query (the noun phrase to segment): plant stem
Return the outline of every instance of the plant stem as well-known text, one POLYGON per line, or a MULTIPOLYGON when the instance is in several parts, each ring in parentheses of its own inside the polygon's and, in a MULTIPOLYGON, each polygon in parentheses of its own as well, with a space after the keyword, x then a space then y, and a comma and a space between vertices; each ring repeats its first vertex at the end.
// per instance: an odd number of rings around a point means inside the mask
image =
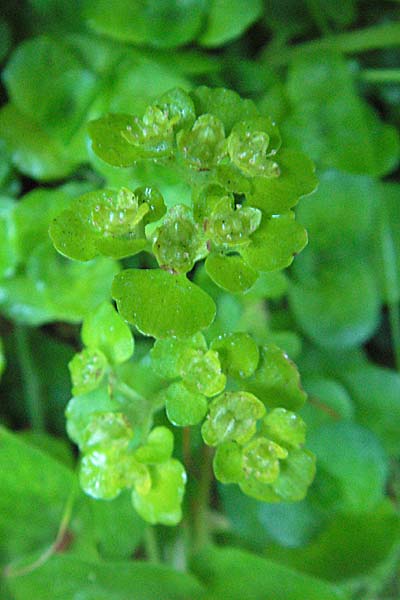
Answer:
POLYGON ((362 80, 369 83, 379 83, 377 84, 386 83, 400 83, 400 69, 367 69, 361 72, 361 76, 362 80))
POLYGON ((191 442, 190 427, 184 427, 182 433, 182 453, 184 465, 187 472, 189 473, 191 468, 191 442))
POLYGON ((210 540, 209 515, 209 509, 210 493, 212 478, 212 467, 213 449, 205 444, 202 449, 200 478, 198 488, 198 492, 195 499, 195 503, 193 508, 194 516, 194 539, 193 548, 196 552, 206 545, 210 540))
POLYGON ((330 35, 330 29, 328 21, 325 13, 320 3, 315 0, 306 0, 307 9, 311 17, 323 35, 330 35))
POLYGON ((68 529, 69 524, 71 520, 77 489, 76 486, 73 486, 67 498, 55 540, 35 561, 25 566, 13 568, 13 565, 8 565, 4 570, 4 575, 7 577, 16 577, 25 575, 37 569, 47 562, 59 549, 62 544, 68 529))
POLYGON ((382 48, 386 48, 398 46, 400 41, 400 23, 393 22, 339 34, 328 36, 293 46, 279 49, 274 48, 272 52, 268 47, 263 50, 262 58, 272 66, 280 66, 286 64, 296 57, 315 51, 331 50, 350 54, 368 51, 382 48))
POLYGON ((400 307, 399 300, 395 302, 389 302, 388 305, 389 321, 391 333, 392 343, 395 361, 396 368, 400 373, 400 307))
POLYGON ((400 304, 399 300, 400 290, 400 281, 398 275, 397 268, 396 251, 392 235, 390 228, 385 199, 382 198, 381 212, 380 239, 381 252, 383 267, 383 275, 385 295, 387 302, 392 343, 396 367, 400 373, 400 304))
POLYGON ((144 536, 144 541, 145 551, 149 562, 156 563, 160 563, 161 561, 156 535, 154 527, 149 526, 145 529, 144 536))
POLYGON ((27 327, 20 325, 15 325, 15 336, 17 352, 21 374, 24 398, 32 430, 36 432, 41 432, 45 431, 45 420, 43 410, 43 405, 41 399, 41 390, 40 381, 37 374, 32 354, 29 332, 27 327))

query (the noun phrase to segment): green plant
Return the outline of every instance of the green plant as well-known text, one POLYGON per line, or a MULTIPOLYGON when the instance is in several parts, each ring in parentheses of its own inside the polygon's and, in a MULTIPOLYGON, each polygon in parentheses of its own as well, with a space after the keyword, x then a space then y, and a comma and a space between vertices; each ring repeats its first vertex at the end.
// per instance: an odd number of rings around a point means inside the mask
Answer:
POLYGON ((304 449, 305 424, 295 412, 305 401, 296 368, 276 345, 270 344, 259 347, 249 334, 224 332, 207 340, 204 335, 216 316, 216 304, 207 292, 207 279, 229 293, 240 294, 252 289, 261 274, 287 267, 306 242, 306 231, 295 221, 292 209, 302 195, 312 192, 316 184, 312 164, 300 153, 281 148, 281 138, 276 124, 259 113, 255 105, 229 90, 200 87, 190 95, 175 87, 146 108, 143 118, 113 113, 90 123, 89 128, 95 154, 114 167, 146 164, 148 183, 132 191, 128 189, 92 191, 78 198, 50 224, 50 235, 57 250, 69 258, 87 262, 100 254, 121 259, 135 255, 143 265, 142 252, 151 253, 160 268, 127 268, 115 277, 112 290, 119 314, 108 304, 102 304, 85 318, 81 335, 86 348, 69 362, 74 396, 67 408, 67 430, 83 454, 79 476, 83 489, 94 498, 114 499, 125 488, 132 488, 133 507, 150 523, 176 524, 182 518, 181 507, 186 479, 185 467, 171 456, 174 444, 171 430, 161 426, 152 429, 156 413, 164 406, 169 423, 177 427, 200 426, 204 443, 215 448, 214 471, 220 482, 239 484, 242 491, 258 499, 272 502, 302 500, 314 475, 314 457, 304 449), (143 395, 129 379, 129 360, 133 352, 133 337, 123 318, 142 334, 157 339, 151 351, 140 360, 150 362, 157 378, 147 383, 151 392, 143 395), (186 185, 181 196, 170 198, 167 209, 160 191, 152 185, 152 169, 157 182, 166 169, 186 185), (199 261, 205 258, 203 282, 198 282, 199 261))

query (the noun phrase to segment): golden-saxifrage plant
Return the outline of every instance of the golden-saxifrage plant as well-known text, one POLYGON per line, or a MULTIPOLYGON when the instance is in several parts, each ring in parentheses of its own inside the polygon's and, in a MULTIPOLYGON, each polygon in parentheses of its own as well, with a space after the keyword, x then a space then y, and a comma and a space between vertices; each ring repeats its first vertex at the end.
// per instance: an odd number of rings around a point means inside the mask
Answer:
POLYGON ((141 118, 126 114, 109 114, 88 124, 93 149, 99 158, 114 167, 126 168, 143 162, 149 179, 137 189, 104 189, 84 194, 53 220, 49 233, 58 252, 77 261, 88 261, 99 255, 125 260, 136 268, 123 268, 115 277, 111 291, 118 310, 106 301, 84 319, 82 330, 84 349, 72 359, 70 366, 74 395, 67 408, 67 426, 70 437, 81 450, 80 483, 87 494, 100 499, 113 499, 125 488, 131 488, 133 507, 147 522, 174 525, 182 518, 182 503, 187 476, 184 464, 174 458, 174 428, 197 428, 205 445, 214 448, 213 469, 219 482, 237 484, 245 494, 266 502, 296 501, 303 498, 315 474, 315 458, 305 447, 305 424, 297 412, 306 400, 296 367, 279 347, 271 343, 260 347, 247 331, 228 331, 214 337, 207 332, 216 315, 217 305, 208 291, 213 284, 232 294, 242 295, 263 285, 265 274, 286 268, 307 243, 306 230, 296 222, 293 207, 317 186, 313 166, 307 156, 283 147, 277 125, 258 111, 254 103, 229 90, 200 87, 190 94, 175 88, 152 103, 141 118), (151 179, 157 172, 157 180, 170 170, 186 184, 167 203, 151 179), (133 359, 134 339, 128 323, 134 326, 139 334, 156 340, 150 350, 133 359), (148 376, 154 378, 144 394, 135 382, 135 363, 146 364, 148 376))

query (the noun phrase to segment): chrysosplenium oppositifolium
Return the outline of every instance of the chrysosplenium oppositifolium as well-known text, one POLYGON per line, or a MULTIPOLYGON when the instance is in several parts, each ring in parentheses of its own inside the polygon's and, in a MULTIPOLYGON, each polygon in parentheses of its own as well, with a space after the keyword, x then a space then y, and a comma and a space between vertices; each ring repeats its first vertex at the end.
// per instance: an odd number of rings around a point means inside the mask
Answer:
POLYGON ((230 323, 229 298, 255 316, 271 273, 286 268, 307 243, 306 231, 296 221, 293 209, 301 196, 312 192, 317 185, 312 164, 302 153, 282 147, 278 127, 271 119, 260 114, 254 103, 229 90, 200 87, 190 94, 175 88, 150 104, 141 118, 126 114, 109 114, 88 124, 94 153, 104 162, 127 171, 132 185, 92 191, 78 198, 51 223, 50 234, 57 251, 74 260, 89 261, 100 255, 125 260, 112 285, 112 295, 118 310, 107 300, 85 318, 82 329, 83 349, 70 363, 74 395, 67 408, 67 430, 82 452, 80 479, 84 491, 97 498, 112 499, 125 488, 131 488, 133 507, 148 522, 174 525, 180 520, 186 477, 185 466, 174 457, 174 427, 196 427, 204 443, 214 448, 214 474, 220 482, 237 484, 245 494, 267 502, 302 500, 315 472, 314 456, 304 448, 305 424, 297 413, 306 399, 296 367, 276 344, 261 342, 249 332, 245 317, 239 326, 230 323), (138 331, 134 358, 134 339, 128 322, 138 331), (148 337, 156 339, 150 349, 148 337))

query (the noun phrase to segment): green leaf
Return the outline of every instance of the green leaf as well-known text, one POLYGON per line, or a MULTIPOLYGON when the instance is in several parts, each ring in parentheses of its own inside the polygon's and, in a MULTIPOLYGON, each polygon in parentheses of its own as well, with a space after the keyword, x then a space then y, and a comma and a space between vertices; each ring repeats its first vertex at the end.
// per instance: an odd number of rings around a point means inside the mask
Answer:
POLYGON ((305 443, 306 425, 302 419, 295 413, 282 408, 275 408, 264 417, 263 424, 263 434, 285 448, 297 448, 301 446, 305 443))
POLYGON ((41 181, 49 181, 67 176, 71 173, 79 161, 74 156, 70 155, 64 145, 58 140, 51 136, 32 120, 19 111, 17 107, 9 103, 0 109, 0 137, 5 140, 6 146, 11 156, 13 164, 25 175, 41 181))
POLYGON ((49 244, 45 243, 38 247, 32 255, 27 267, 27 274, 34 281, 36 286, 41 286, 49 295, 53 310, 60 320, 65 320, 75 322, 81 321, 85 315, 96 307, 109 293, 113 276, 119 271, 119 267, 114 260, 103 258, 99 258, 86 264, 68 261, 56 253, 49 244))
POLYGON ((50 226, 49 233, 51 239, 57 251, 64 256, 76 260, 85 261, 89 261, 96 257, 99 253, 96 246, 96 235, 90 231, 86 224, 82 220, 79 215, 70 210, 65 210, 55 217, 50 226))
POLYGON ((249 541, 254 547, 264 551, 267 546, 274 542, 286 548, 304 547, 321 527, 323 521, 320 513, 311 504, 307 498, 303 501, 292 503, 267 503, 256 500, 243 494, 238 486, 219 486, 223 508, 232 524, 235 534, 245 541, 249 541))
POLYGON ((51 435, 47 433, 42 433, 31 430, 26 430, 18 434, 20 438, 26 443, 41 450, 44 453, 57 460, 61 463, 69 468, 73 469, 75 464, 75 458, 71 446, 68 441, 51 435))
POLYGON ((369 338, 379 323, 379 297, 377 287, 368 265, 363 262, 349 259, 346 263, 345 268, 340 269, 335 264, 329 265, 320 273, 318 279, 309 277, 301 283, 294 283, 290 286, 289 293, 290 306, 297 321, 303 331, 315 342, 320 346, 340 349, 353 347, 369 338), (318 320, 314 317, 319 314, 318 320))
POLYGON ((104 447, 112 445, 127 446, 131 441, 133 437, 133 430, 128 420, 124 414, 120 412, 113 412, 101 412, 90 415, 89 421, 82 434, 82 442, 80 448, 84 453, 99 450, 100 453, 104 447))
POLYGON ((236 442, 226 442, 217 446, 213 461, 213 468, 216 479, 226 484, 239 482, 243 477, 243 466, 242 449, 236 442))
POLYGON ((67 431, 69 436, 78 446, 84 448, 86 441, 86 436, 85 431, 90 422, 92 417, 98 414, 115 411, 119 408, 117 402, 111 398, 109 393, 105 386, 97 389, 83 395, 73 397, 68 404, 66 411, 67 425, 67 431))
POLYGON ((78 596, 82 600, 125 600, 132 595, 132 590, 139 595, 141 600, 158 600, 162 597, 172 597, 177 600, 185 600, 190 597, 195 598, 202 593, 202 587, 192 575, 181 573, 162 565, 154 565, 144 561, 108 562, 90 561, 73 555, 63 554, 57 554, 41 567, 24 576, 13 579, 10 584, 16 600, 23 600, 36 595, 43 600, 53 600, 57 597, 61 600, 70 600, 71 596, 78 596), (49 581, 53 582, 50 587, 49 581))
POLYGON ((133 165, 139 158, 138 151, 136 147, 128 142, 122 133, 128 131, 131 126, 132 128, 133 116, 125 114, 107 114, 107 115, 89 123, 88 128, 89 134, 92 141, 92 148, 96 155, 110 165, 122 168, 133 165))
POLYGON ((275 493, 280 497, 282 501, 291 502, 304 500, 309 487, 315 477, 316 467, 316 457, 310 451, 302 449, 296 449, 289 452, 288 458, 280 462, 280 474, 277 480, 272 485, 275 493))
POLYGON ((316 189, 318 181, 314 172, 315 168, 311 160, 303 154, 283 147, 275 157, 279 167, 279 176, 270 178, 264 177, 255 177, 252 182, 252 191, 246 196, 250 205, 259 208, 266 214, 270 215, 283 213, 294 207, 298 202, 301 196, 308 195, 316 189))
POLYGON ((236 122, 248 119, 256 118, 260 115, 253 101, 247 99, 243 99, 234 91, 223 88, 211 88, 204 86, 200 86, 195 89, 192 96, 197 114, 209 113, 221 120, 225 129, 226 135, 229 135, 236 122))
POLYGON ((175 205, 168 212, 161 225, 154 233, 153 252, 161 268, 163 268, 175 273, 185 273, 191 270, 196 262, 207 254, 207 247, 204 232, 199 230, 199 226, 194 223, 192 212, 187 206, 181 205, 175 205))
POLYGON ((245 262, 241 256, 237 255, 226 255, 214 253, 209 255, 205 263, 205 267, 208 275, 218 286, 227 291, 234 293, 240 293, 249 290, 254 284, 258 276, 257 272, 245 262))
POLYGON ((304 228, 295 221, 293 212, 290 212, 282 215, 274 215, 269 219, 264 216, 260 226, 251 237, 251 243, 244 248, 240 248, 240 252, 247 263, 256 270, 265 271, 271 271, 283 269, 291 264, 295 256, 304 248, 307 243, 307 234, 304 228))
POLYGON ((306 399, 306 395, 301 386, 299 373, 296 366, 287 356, 282 350, 273 344, 268 344, 261 349, 260 362, 258 368, 251 378, 244 380, 242 384, 244 388, 254 394, 263 401, 268 408, 282 407, 288 410, 297 410, 302 407, 306 399))
POLYGON ((77 484, 73 472, 56 459, 36 447, 25 442, 18 436, 0 427, 0 479, 2 491, 0 501, 0 553, 3 564, 50 544, 55 538, 64 507, 72 487, 77 484))
POLYGON ((32 251, 26 266, 26 273, 19 274, 13 278, 0 282, 1 298, 0 303, 5 314, 18 321, 35 325, 56 320, 71 322, 80 322, 86 314, 92 310, 109 295, 112 278, 119 269, 117 264, 110 259, 100 258, 85 264, 68 261, 56 253, 49 243, 45 242, 32 251))
POLYGON ((397 455, 400 450, 400 440, 398 434, 400 423, 400 408, 398 400, 400 393, 400 375, 392 370, 375 365, 367 363, 356 368, 342 369, 336 375, 342 379, 349 392, 354 403, 356 419, 362 425, 370 429, 377 435, 387 452, 392 455, 397 455))
POLYGON ((161 396, 165 397, 166 410, 168 418, 173 425, 181 427, 196 425, 202 421, 208 409, 208 405, 206 397, 200 393, 189 389, 182 383, 172 383, 161 396))
POLYGON ((45 36, 29 39, 20 44, 11 56, 4 73, 4 79, 11 101, 22 113, 42 126, 45 131, 66 142, 70 140, 72 133, 79 128, 86 115, 86 111, 95 91, 96 81, 94 76, 91 72, 86 70, 68 46, 60 38, 56 40, 45 36))
POLYGON ((85 453, 81 461, 79 475, 80 485, 86 494, 96 499, 107 500, 111 500, 117 497, 124 488, 130 488, 134 484, 146 487, 149 485, 149 475, 145 466, 137 463, 132 454, 128 452, 127 447, 128 442, 124 440, 123 442, 112 442, 106 445, 95 448, 85 453))
POLYGON ((90 503, 91 515, 94 525, 94 531, 100 555, 107 560, 119 560, 124 559, 129 560, 137 547, 140 543, 145 529, 145 523, 132 509, 132 505, 129 491, 125 491, 117 498, 110 502, 93 501, 87 500, 90 503))
POLYGON ((0 196, 0 278, 7 277, 14 274, 17 261, 16 241, 15 230, 15 214, 14 210, 17 205, 15 203, 12 199, 5 196, 0 196))
POLYGON ((164 48, 180 46, 193 40, 199 31, 206 6, 204 0, 189 0, 183 4, 177 0, 146 0, 145 6, 141 0, 118 0, 112 7, 104 0, 86 0, 85 7, 85 12, 90 26, 97 32, 108 35, 119 40, 140 45, 149 45, 164 48), (164 27, 167 22, 169 27, 164 27))
POLYGON ((54 217, 61 211, 67 208, 71 203, 71 197, 66 188, 61 188, 49 190, 44 188, 37 188, 23 196, 15 206, 14 215, 16 241, 18 257, 21 262, 27 260, 32 253, 32 250, 47 239, 49 225, 54 217))
POLYGON ((347 513, 354 513, 369 512, 375 508, 384 497, 386 481, 388 474, 388 459, 381 445, 372 432, 365 429, 354 423, 348 422, 328 423, 309 433, 308 438, 308 444, 318 457, 318 468, 313 492, 322 505, 347 513))
POLYGON ((218 352, 223 370, 229 375, 240 379, 250 377, 257 368, 259 360, 259 350, 257 345, 251 336, 246 333, 234 333, 221 335, 213 340, 210 347, 218 352))
POLYGON ((228 152, 232 162, 241 172, 250 177, 255 177, 259 176, 263 177, 272 178, 279 176, 280 172, 278 164, 274 160, 275 154, 279 150, 281 143, 281 139, 279 131, 274 121, 269 118, 263 117, 247 121, 242 121, 235 124, 228 139, 228 152))
POLYGON ((399 151, 399 140, 397 132, 392 126, 381 121, 371 108, 357 95, 353 74, 348 63, 339 54, 323 53, 319 50, 294 60, 289 73, 288 92, 294 108, 292 115, 284 124, 285 136, 289 143, 292 141, 323 167, 333 167, 346 172, 379 176, 386 174, 395 168, 398 163, 399 151), (304 81, 309 81, 310 85, 304 85, 304 81))
POLYGON ((215 317, 216 308, 212 299, 197 286, 189 282, 185 276, 175 276, 160 270, 142 270, 128 269, 119 274, 114 280, 112 292, 122 317, 136 326, 141 333, 158 338, 164 338, 173 336, 182 337, 188 337, 209 326, 215 317))
POLYGON ((160 426, 161 427, 156 427, 150 432, 145 444, 139 447, 135 452, 135 458, 140 462, 147 464, 155 464, 163 462, 171 458, 174 444, 174 437, 172 432, 166 427, 160 426))
POLYGON ((75 355, 68 365, 70 370, 73 387, 72 392, 77 395, 84 394, 93 390, 100 386, 108 368, 107 360, 104 354, 98 349, 84 349, 83 351, 75 355))
POLYGON ((199 40, 202 45, 209 47, 218 46, 238 37, 254 22, 261 16, 263 8, 261 0, 251 0, 244 5, 240 0, 212 0, 208 15, 206 27, 199 40))
POLYGON ((173 338, 156 340, 151 352, 152 365, 159 375, 167 379, 173 379, 181 377, 181 368, 184 363, 186 354, 190 350, 196 350, 207 351, 207 345, 204 337, 200 332, 191 337, 186 339, 179 339, 173 338))
MULTIPOLYGON (((164 104, 163 95, 173 91, 177 87, 187 90, 191 88, 192 84, 178 68, 177 53, 172 54, 163 50, 157 52, 153 49, 151 53, 134 51, 127 56, 116 68, 111 64, 111 71, 116 80, 112 87, 111 94, 107 108, 111 113, 119 113, 143 115, 148 105, 152 103, 160 108, 168 103, 164 104)), ((174 113, 174 123, 170 122, 171 128, 178 127, 177 115, 174 113)), ((181 59, 186 56, 182 53, 178 53, 181 59)))
POLYGON ((208 546, 191 561, 192 570, 208 588, 207 600, 215 600, 228 597, 232 600, 257 600, 277 597, 287 600, 346 600, 350 597, 335 586, 322 580, 296 571, 265 558, 257 556, 236 548, 219 548, 208 546))
POLYGON ((394 509, 388 502, 375 508, 374 512, 358 514, 340 515, 330 520, 326 529, 320 534, 316 540, 302 548, 290 549, 268 545, 266 552, 269 558, 279 561, 282 565, 285 564, 299 572, 304 572, 316 577, 322 578, 342 587, 347 583, 360 584, 360 588, 365 590, 365 585, 369 580, 373 582, 382 577, 382 567, 389 561, 393 561, 394 552, 398 551, 398 542, 400 531, 400 525, 399 518, 394 509))
POLYGON ((64 36, 69 32, 78 33, 83 27, 82 18, 80 8, 79 0, 72 0, 67 5, 59 0, 30 0, 29 5, 29 14, 32 21, 29 25, 29 31, 40 33, 44 31, 60 36, 64 36))
POLYGON ((191 168, 198 170, 208 170, 217 165, 227 152, 225 140, 225 130, 222 122, 218 117, 207 113, 199 116, 193 125, 190 131, 184 129, 178 133, 177 140, 178 149, 187 165, 191 168))
POLYGON ((398 200, 400 191, 400 187, 398 183, 386 182, 381 184, 380 189, 382 193, 380 209, 377 226, 374 232, 374 241, 376 250, 374 254, 374 265, 376 272, 382 291, 384 300, 388 303, 394 303, 400 300, 400 237, 399 233, 400 229, 399 204, 398 200))
POLYGON ((134 349, 134 339, 128 326, 110 303, 104 302, 86 316, 83 322, 81 335, 83 343, 90 348, 99 348, 107 357, 111 363, 121 363, 127 361, 132 356, 134 349))
POLYGON ((76 260, 87 261, 101 253, 114 258, 122 258, 133 255, 143 250, 147 245, 143 230, 143 218, 150 210, 149 205, 143 201, 146 196, 141 188, 138 195, 126 188, 122 188, 118 191, 108 190, 91 191, 75 199, 71 207, 63 211, 51 222, 49 233, 55 247, 63 255, 76 260))
MULTIPOLYGON (((372 177, 352 175, 333 170, 329 170, 319 175, 319 189, 298 207, 296 214, 298 219, 308 231, 310 242, 308 248, 298 262, 300 263, 306 254, 312 251, 314 262, 328 264, 337 263, 337 268, 343 270, 343 256, 354 258, 359 255, 365 261, 371 234, 376 224, 376 214, 381 191, 379 184, 372 177)), ((299 278, 301 275, 301 265, 296 263, 295 268, 299 278)))
POLYGON ((221 197, 210 197, 210 214, 207 215, 206 225, 205 229, 210 237, 210 241, 216 245, 226 249, 236 249, 249 243, 249 236, 259 228, 262 216, 261 211, 255 208, 239 205, 234 207, 234 199, 232 194, 226 195, 226 194, 221 197))
POLYGON ((220 393, 224 390, 226 382, 226 377, 221 370, 221 366, 218 354, 214 350, 202 351, 191 349, 181 357, 181 366, 180 373, 186 387, 193 392, 200 393, 208 397, 212 397, 220 393))
MULTIPOLYGON (((293 502, 303 500, 307 493, 308 489, 314 478, 315 474, 315 456, 307 450, 299 449, 295 449, 290 451, 286 459, 281 453, 280 457, 275 451, 276 458, 283 458, 279 462, 278 469, 269 473, 272 481, 268 482, 261 477, 257 477, 257 472, 259 467, 256 461, 255 466, 255 473, 250 472, 250 477, 246 478, 239 482, 240 487, 243 492, 248 495, 259 500, 267 502, 293 502)), ((265 456, 261 453, 260 467, 265 460, 270 461, 268 451, 265 456)))
POLYGON ((226 392, 214 399, 210 404, 209 412, 201 430, 203 438, 206 444, 212 446, 216 446, 222 443, 230 441, 235 441, 242 445, 249 441, 252 437, 256 430, 257 421, 263 417, 265 413, 265 408, 261 401, 251 393, 241 392, 226 392))
POLYGON ((154 104, 163 111, 167 113, 169 118, 174 124, 174 129, 178 131, 183 128, 188 128, 192 126, 196 118, 196 116, 193 102, 189 95, 185 91, 180 88, 173 88, 157 99, 154 104))
POLYGON ((174 458, 150 468, 151 478, 151 488, 147 493, 142 494, 134 488, 132 495, 132 500, 134 508, 144 520, 152 524, 158 523, 169 526, 175 525, 182 519, 182 514, 181 505, 185 488, 186 480, 186 473, 181 463, 174 458))
POLYGON ((309 396, 310 400, 303 408, 301 413, 307 424, 307 429, 320 427, 323 424, 331 422, 336 419, 347 420, 353 420, 355 411, 353 400, 345 387, 338 381, 334 379, 322 377, 318 375, 304 377, 303 382, 304 388, 309 396))

